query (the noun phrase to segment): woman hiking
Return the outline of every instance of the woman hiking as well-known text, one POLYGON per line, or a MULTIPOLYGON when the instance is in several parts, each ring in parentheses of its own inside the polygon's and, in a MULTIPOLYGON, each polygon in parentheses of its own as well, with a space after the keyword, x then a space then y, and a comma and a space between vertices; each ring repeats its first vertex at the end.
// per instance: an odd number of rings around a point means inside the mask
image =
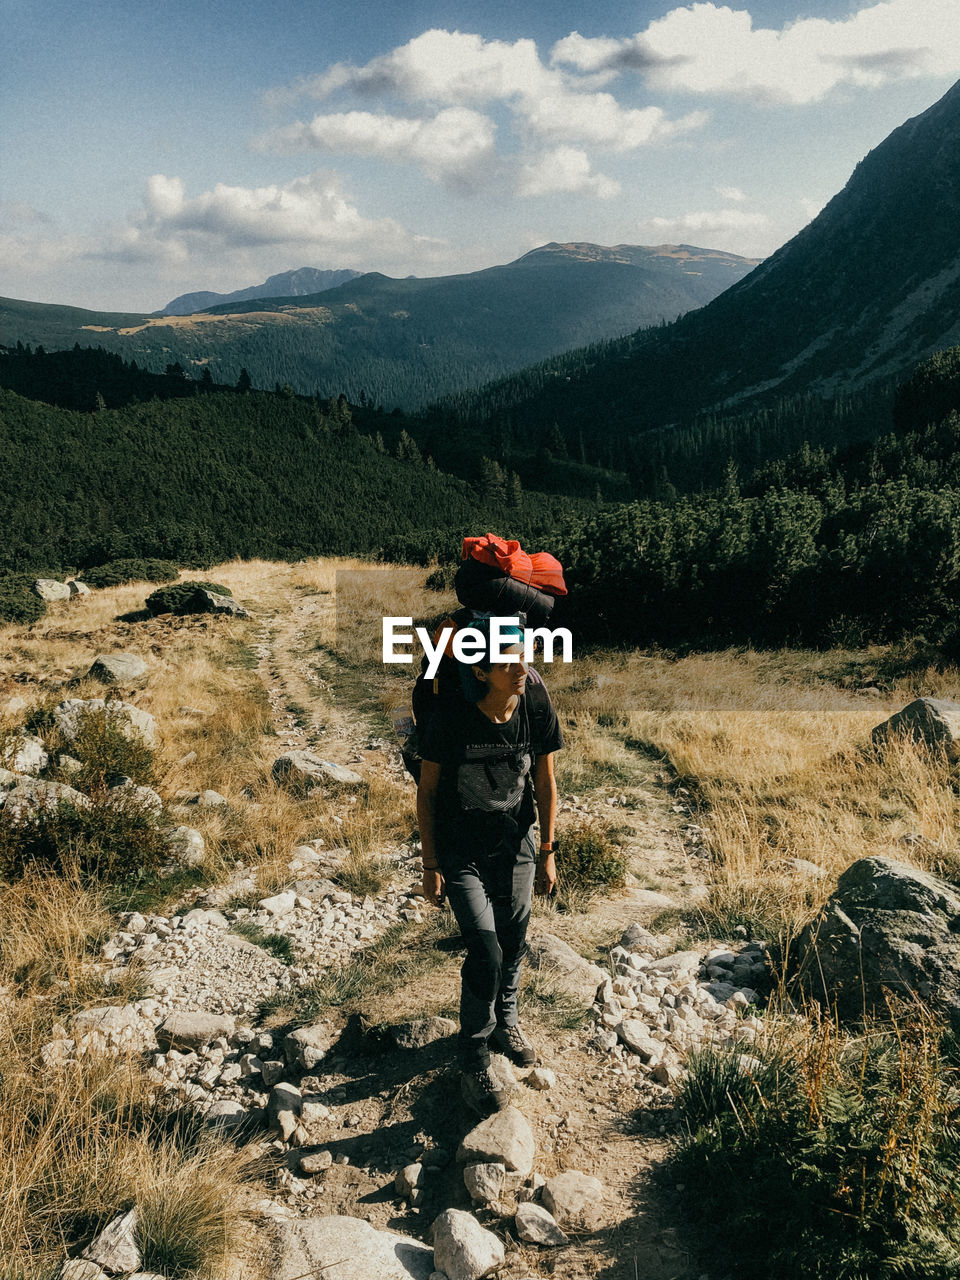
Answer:
POLYGON ((459 664, 464 700, 449 700, 429 719, 421 748, 423 760, 416 798, 422 848, 424 897, 438 906, 446 893, 467 947, 462 972, 458 1055, 465 1101, 482 1113, 497 1109, 506 1102, 506 1091, 489 1069, 491 1048, 521 1065, 533 1065, 537 1056, 518 1025, 517 994, 533 891, 549 895, 556 882, 553 838, 557 795, 552 755, 564 745, 557 717, 542 680, 530 678, 522 656, 523 632, 517 627, 500 627, 502 661, 490 659, 490 616, 471 624, 485 638, 485 653, 470 664, 459 664), (539 843, 532 825, 539 814, 539 843))

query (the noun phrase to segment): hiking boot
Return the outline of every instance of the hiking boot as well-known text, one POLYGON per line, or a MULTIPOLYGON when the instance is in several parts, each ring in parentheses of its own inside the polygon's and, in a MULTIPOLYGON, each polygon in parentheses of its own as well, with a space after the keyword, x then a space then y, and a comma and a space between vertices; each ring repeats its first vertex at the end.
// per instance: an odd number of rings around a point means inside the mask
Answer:
POLYGON ((502 1053, 518 1066, 532 1066, 537 1060, 536 1052, 531 1044, 524 1037, 518 1026, 498 1026, 492 1034, 489 1041, 490 1047, 502 1053))
POLYGON ((496 1076, 488 1066, 475 1065, 471 1067, 464 1067, 461 1073, 461 1093, 464 1101, 470 1109, 484 1116, 491 1115, 507 1106, 513 1090, 496 1076))

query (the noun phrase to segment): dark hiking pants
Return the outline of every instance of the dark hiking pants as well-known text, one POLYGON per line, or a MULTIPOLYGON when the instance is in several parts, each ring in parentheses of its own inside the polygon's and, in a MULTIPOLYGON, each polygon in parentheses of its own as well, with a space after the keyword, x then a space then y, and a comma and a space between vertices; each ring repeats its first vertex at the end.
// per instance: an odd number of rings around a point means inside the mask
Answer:
POLYGON ((536 865, 535 841, 531 827, 515 853, 507 851, 474 857, 470 860, 440 859, 447 895, 467 947, 463 964, 460 1013, 459 1055, 464 1066, 489 1064, 487 1041, 496 1026, 513 1026, 518 1022, 517 997, 522 961, 527 950, 526 937, 536 865))

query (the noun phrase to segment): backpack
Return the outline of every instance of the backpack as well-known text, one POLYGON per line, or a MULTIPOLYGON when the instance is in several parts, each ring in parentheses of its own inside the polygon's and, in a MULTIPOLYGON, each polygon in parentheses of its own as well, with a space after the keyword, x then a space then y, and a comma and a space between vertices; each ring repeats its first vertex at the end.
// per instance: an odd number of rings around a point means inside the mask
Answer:
MULTIPOLYGON (((441 658, 436 675, 430 680, 426 674, 429 659, 423 655, 420 672, 413 686, 410 704, 396 708, 392 712, 394 727, 400 742, 401 757, 407 771, 419 784, 422 760, 420 745, 427 724, 436 708, 441 704, 452 700, 461 703, 465 702, 461 684, 458 663, 450 654, 449 649, 441 658)), ((474 616, 474 610, 461 608, 441 620, 433 635, 433 643, 436 644, 443 626, 453 622, 457 630, 470 624, 474 616)))

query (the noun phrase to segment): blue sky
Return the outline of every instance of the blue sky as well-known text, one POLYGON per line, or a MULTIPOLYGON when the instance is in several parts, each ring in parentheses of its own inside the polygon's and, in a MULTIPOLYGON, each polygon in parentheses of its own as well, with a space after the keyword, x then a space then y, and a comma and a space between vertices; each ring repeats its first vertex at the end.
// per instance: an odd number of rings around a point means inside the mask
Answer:
POLYGON ((504 263, 549 240, 652 244, 679 241, 762 257, 791 237, 843 185, 856 162, 902 121, 928 108, 960 75, 960 0, 746 0, 742 3, 502 2, 365 2, 180 0, 0 0, 6 43, 0 88, 4 125, 0 146, 0 294, 119 310, 153 310, 188 289, 235 289, 296 266, 351 267, 425 276, 504 263))

